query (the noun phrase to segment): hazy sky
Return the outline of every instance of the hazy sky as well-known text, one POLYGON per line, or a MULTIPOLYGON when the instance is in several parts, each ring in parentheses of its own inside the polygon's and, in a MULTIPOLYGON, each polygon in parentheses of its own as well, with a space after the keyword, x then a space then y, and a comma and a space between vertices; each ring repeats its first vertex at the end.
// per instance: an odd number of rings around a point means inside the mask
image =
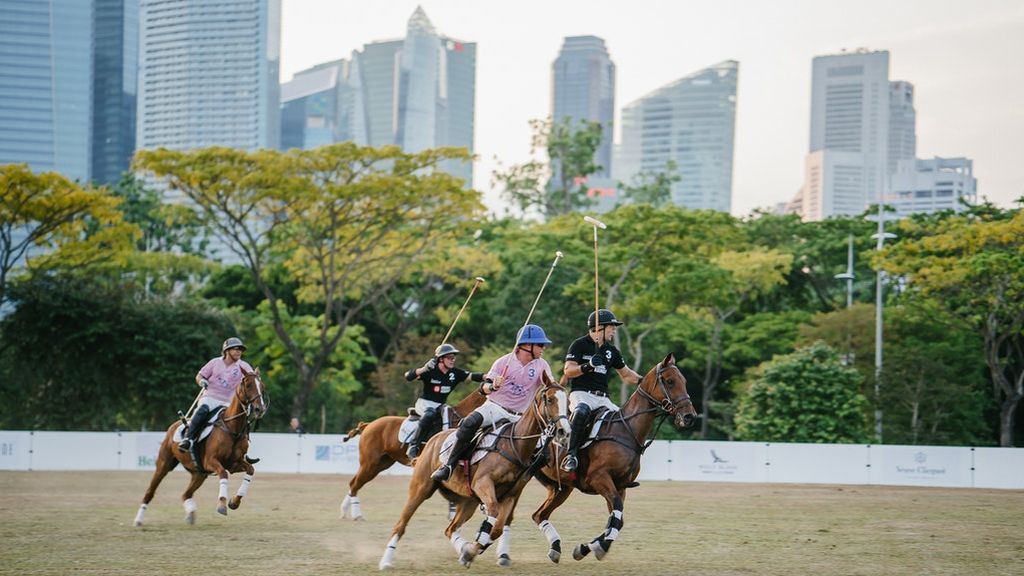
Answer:
POLYGON ((372 41, 403 38, 410 15, 421 4, 439 34, 478 44, 474 187, 484 191, 487 205, 501 213, 503 203, 490 186, 496 158, 506 165, 529 160, 530 120, 550 115, 551 67, 565 36, 595 35, 604 39, 617 69, 616 121, 623 106, 658 88, 702 68, 731 58, 740 62, 733 184, 733 214, 744 215, 754 208, 789 200, 801 185, 804 157, 808 149, 811 58, 859 47, 890 51, 890 79, 914 83, 918 158, 965 156, 972 159, 980 194, 1005 207, 1024 193, 1024 3, 1016 0, 786 0, 703 1, 635 0, 419 0, 283 0, 281 81, 307 67, 344 56, 372 41))

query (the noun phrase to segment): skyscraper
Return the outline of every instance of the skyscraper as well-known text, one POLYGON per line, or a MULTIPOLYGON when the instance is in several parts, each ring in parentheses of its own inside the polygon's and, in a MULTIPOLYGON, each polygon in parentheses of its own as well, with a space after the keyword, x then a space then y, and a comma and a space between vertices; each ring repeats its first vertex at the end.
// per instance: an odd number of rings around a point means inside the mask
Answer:
POLYGON ((815 57, 813 61, 811 109, 810 148, 806 163, 802 205, 804 219, 820 219, 835 215, 859 214, 872 202, 877 202, 886 188, 889 169, 889 53, 885 51, 869 51, 861 49, 854 52, 815 57))
POLYGON ((903 81, 893 81, 888 84, 890 88, 889 101, 889 132, 888 155, 888 171, 890 175, 897 172, 900 161, 913 161, 916 157, 916 113, 914 107, 914 88, 911 83, 903 81))
POLYGON ((139 0, 95 0, 93 61, 94 69, 93 98, 92 181, 113 185, 128 169, 135 148, 136 106, 138 75, 138 50, 139 0))
POLYGON ((339 141, 353 141, 359 144, 366 144, 365 114, 358 83, 358 75, 353 73, 352 62, 343 59, 327 63, 296 73, 292 80, 281 86, 281 150, 293 148, 309 149, 339 141))
MULTIPOLYGON (((397 145, 409 153, 442 146, 465 147, 472 154, 474 147, 476 45, 440 35, 419 6, 408 21, 407 33, 405 39, 370 43, 353 52, 346 71, 335 78, 342 108, 349 111, 339 113, 340 128, 333 141, 349 140, 374 146, 397 145)), ((299 77, 313 71, 305 71, 286 86, 285 111, 290 133, 298 113, 292 106, 293 96, 304 92, 296 91, 298 83, 310 79, 299 77)), ((467 186, 472 186, 472 164, 450 161, 442 164, 442 170, 466 180, 467 186)), ((320 87, 326 86, 326 76, 320 75, 320 87)))
POLYGON ((251 150, 277 147, 280 134, 279 107, 280 0, 220 0, 213 2, 186 0, 142 0, 140 14, 140 51, 137 144, 139 148, 164 147, 175 150, 186 150, 216 145, 251 150))
POLYGON ((603 140, 595 153, 595 162, 602 168, 593 175, 607 179, 612 173, 612 153, 615 81, 615 65, 611 60, 603 39, 595 36, 574 36, 565 38, 562 48, 552 66, 552 119, 558 123, 568 118, 574 121, 584 120, 601 123, 603 140))
POLYGON ((664 172, 669 162, 674 163, 681 180, 672 185, 672 200, 675 204, 696 209, 709 209, 730 212, 731 203, 738 62, 729 60, 698 71, 661 88, 625 106, 622 111, 621 145, 614 165, 616 179, 629 183, 639 172, 664 172))

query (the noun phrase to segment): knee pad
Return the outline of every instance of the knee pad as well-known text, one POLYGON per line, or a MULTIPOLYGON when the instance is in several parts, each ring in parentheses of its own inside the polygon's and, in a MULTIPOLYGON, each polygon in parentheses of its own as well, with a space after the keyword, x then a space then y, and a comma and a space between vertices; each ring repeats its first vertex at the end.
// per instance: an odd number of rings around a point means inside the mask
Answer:
POLYGON ((458 438, 463 439, 468 441, 472 438, 483 423, 483 415, 474 411, 462 421, 458 429, 457 434, 458 438))
POLYGON ((573 412, 572 416, 572 420, 575 421, 579 420, 582 421, 586 420, 592 412, 592 410, 590 406, 586 404, 580 403, 573 412))

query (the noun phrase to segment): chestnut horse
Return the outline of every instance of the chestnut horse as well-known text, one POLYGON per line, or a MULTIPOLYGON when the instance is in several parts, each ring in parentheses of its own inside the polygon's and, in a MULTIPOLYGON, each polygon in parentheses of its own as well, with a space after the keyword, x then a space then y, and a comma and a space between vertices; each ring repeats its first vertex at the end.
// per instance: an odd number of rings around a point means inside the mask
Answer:
POLYGON ((478 463, 456 469, 448 480, 438 483, 431 478, 431 474, 441 460, 439 455, 443 443, 455 430, 438 433, 430 439, 415 464, 406 503, 379 564, 381 570, 391 568, 398 542, 402 537, 410 520, 420 505, 438 490, 449 500, 456 503, 457 508, 444 533, 459 555, 461 564, 468 567, 474 558, 499 537, 499 564, 506 567, 510 562, 507 555, 508 539, 513 510, 522 490, 530 478, 531 461, 540 437, 544 450, 552 438, 564 447, 568 440, 567 395, 563 387, 552 382, 545 372, 543 386, 538 390, 531 405, 518 421, 501 432, 495 443, 478 463), (459 528, 471 518, 478 504, 482 504, 486 516, 473 542, 468 541, 459 534, 459 528))
POLYGON ((599 560, 606 555, 623 526, 623 503, 627 485, 635 480, 639 472, 641 456, 650 444, 647 440, 657 419, 658 425, 670 416, 678 430, 692 426, 696 419, 696 413, 687 391, 685 378, 676 365, 674 356, 670 353, 644 376, 637 388, 621 409, 610 418, 589 447, 580 451, 578 469, 572 474, 561 470, 554 454, 535 476, 548 490, 548 497, 531 517, 550 543, 549 558, 557 564, 561 555, 561 539, 549 519, 554 510, 566 501, 575 487, 586 494, 600 494, 606 500, 609 516, 605 530, 591 542, 577 545, 573 551, 573 559, 580 560, 592 551, 599 560))
MULTIPOLYGON (((362 520, 358 491, 382 472, 397 463, 413 466, 406 453, 406 445, 399 440, 399 430, 406 417, 398 416, 382 416, 368 423, 360 422, 357 427, 349 431, 343 441, 347 442, 356 436, 361 435, 359 446, 359 468, 349 483, 349 490, 340 507, 342 519, 347 517, 351 511, 352 520, 362 520)), ((453 428, 457 426, 462 418, 484 403, 486 397, 478 389, 469 394, 461 401, 452 407, 457 416, 448 425, 453 428)))
POLYGON ((194 448, 202 468, 198 471, 189 452, 181 451, 174 439, 175 432, 182 424, 180 420, 175 421, 168 429, 161 444, 156 463, 156 469, 137 513, 134 523, 136 527, 141 526, 147 508, 163 478, 180 463, 191 473, 191 480, 182 497, 188 524, 194 524, 197 506, 192 496, 210 474, 216 474, 220 479, 218 514, 226 515, 229 507, 234 510, 238 508, 242 498, 246 495, 254 473, 254 468, 245 458, 249 445, 249 432, 253 423, 265 414, 269 406, 269 401, 258 369, 252 372, 243 370, 243 377, 231 402, 213 422, 213 428, 207 439, 194 448), (228 502, 228 475, 244 470, 245 475, 236 495, 228 502))

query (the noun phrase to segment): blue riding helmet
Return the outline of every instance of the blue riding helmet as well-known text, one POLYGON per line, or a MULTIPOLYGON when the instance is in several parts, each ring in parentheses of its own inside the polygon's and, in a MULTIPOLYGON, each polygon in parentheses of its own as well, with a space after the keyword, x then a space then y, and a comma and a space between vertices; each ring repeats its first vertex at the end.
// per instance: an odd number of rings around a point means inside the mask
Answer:
POLYGON ((543 344, 545 345, 553 343, 546 337, 544 330, 540 326, 533 324, 526 324, 517 334, 517 345, 530 344, 543 344))

